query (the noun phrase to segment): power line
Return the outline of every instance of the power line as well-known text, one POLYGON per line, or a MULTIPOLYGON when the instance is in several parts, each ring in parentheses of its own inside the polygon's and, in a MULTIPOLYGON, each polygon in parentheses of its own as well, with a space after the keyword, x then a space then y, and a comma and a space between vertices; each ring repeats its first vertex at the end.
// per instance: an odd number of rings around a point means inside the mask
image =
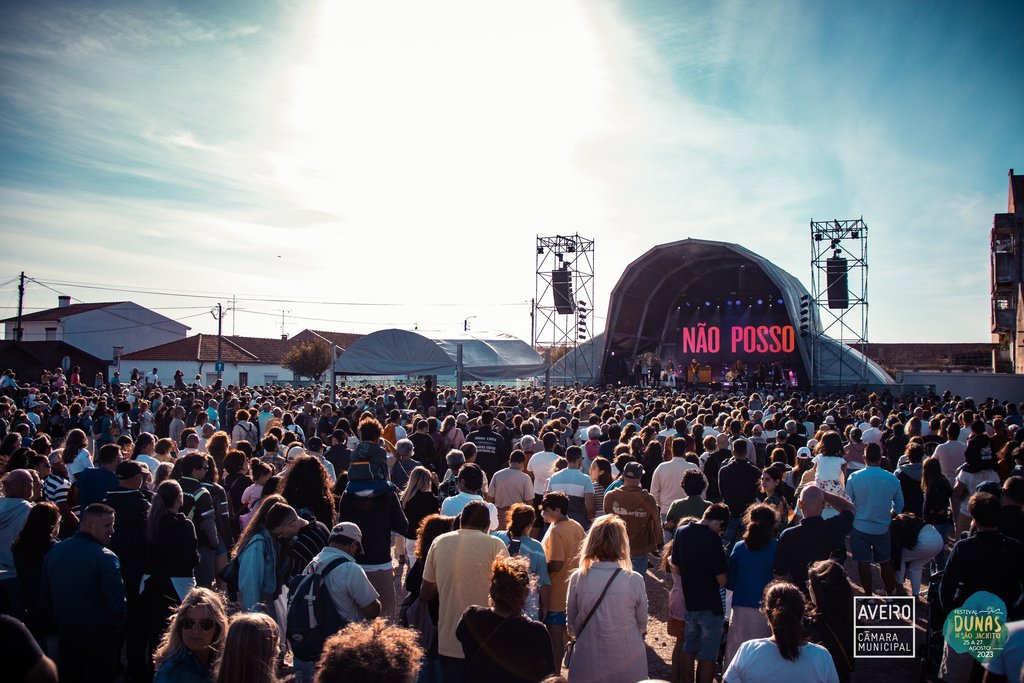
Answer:
MULTIPOLYGON (((275 298, 252 295, 236 295, 235 300, 262 303, 273 303, 367 307, 385 306, 390 307, 422 307, 426 306, 443 307, 463 307, 468 305, 464 302, 351 302, 299 299, 275 298)), ((226 299, 231 297, 225 293, 213 294, 190 293, 182 291, 164 291, 92 284, 51 280, 41 281, 29 278, 42 286, 47 286, 45 283, 60 287, 69 287, 150 295, 208 299, 226 299)), ((528 302, 498 302, 471 304, 480 307, 500 307, 521 306, 528 302)))

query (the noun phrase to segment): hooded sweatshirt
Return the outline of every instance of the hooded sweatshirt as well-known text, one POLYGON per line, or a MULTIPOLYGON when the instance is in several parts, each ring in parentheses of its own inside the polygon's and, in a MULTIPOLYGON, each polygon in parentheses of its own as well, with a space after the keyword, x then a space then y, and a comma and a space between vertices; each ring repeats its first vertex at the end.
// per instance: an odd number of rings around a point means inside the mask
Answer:
POLYGON ((32 505, 28 501, 18 498, 0 498, 0 580, 13 579, 17 577, 11 547, 13 543, 23 528, 32 505))

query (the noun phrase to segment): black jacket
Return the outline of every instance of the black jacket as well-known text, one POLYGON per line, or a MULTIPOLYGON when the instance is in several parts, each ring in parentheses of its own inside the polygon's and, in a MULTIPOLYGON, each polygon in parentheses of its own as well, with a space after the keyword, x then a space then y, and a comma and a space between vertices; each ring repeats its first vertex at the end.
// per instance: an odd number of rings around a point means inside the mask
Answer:
POLYGON ((194 570, 199 562, 196 533, 193 523, 180 513, 166 515, 160 522, 153 539, 147 542, 146 549, 145 573, 160 577, 190 577, 194 575, 194 570))
POLYGON ((118 555, 126 585, 130 594, 133 587, 136 591, 143 571, 145 559, 145 534, 148 514, 151 506, 149 498, 140 490, 118 488, 108 493, 104 502, 115 510, 115 530, 108 547, 118 555))
POLYGON ((354 522, 361 530, 363 553, 356 557, 358 564, 371 565, 388 563, 391 558, 391 533, 406 534, 408 527, 408 522, 397 494, 389 489, 372 496, 358 496, 345 491, 338 502, 338 522, 354 522))

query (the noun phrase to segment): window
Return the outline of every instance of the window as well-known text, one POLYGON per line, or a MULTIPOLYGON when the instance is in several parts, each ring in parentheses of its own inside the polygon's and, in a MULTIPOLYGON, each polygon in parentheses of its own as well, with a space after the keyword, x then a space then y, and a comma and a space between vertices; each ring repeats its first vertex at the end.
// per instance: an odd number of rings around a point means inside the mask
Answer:
POLYGON ((57 327, 46 327, 45 330, 45 341, 57 341, 57 327))
POLYGON ((276 383, 278 378, 277 374, 264 374, 264 384, 272 384, 276 383))
POLYGON ((239 375, 238 384, 243 387, 248 386, 248 372, 240 372, 239 375))

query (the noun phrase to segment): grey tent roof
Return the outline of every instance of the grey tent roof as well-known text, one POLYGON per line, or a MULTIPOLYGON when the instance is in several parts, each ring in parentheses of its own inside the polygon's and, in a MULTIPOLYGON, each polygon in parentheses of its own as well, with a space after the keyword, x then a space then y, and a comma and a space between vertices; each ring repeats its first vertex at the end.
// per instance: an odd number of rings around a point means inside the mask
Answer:
POLYGON ((508 334, 475 331, 450 333, 393 329, 378 330, 353 342, 344 352, 336 365, 336 372, 354 375, 432 375, 455 376, 458 344, 463 345, 463 371, 465 380, 484 381, 532 377, 544 374, 545 365, 540 355, 525 342, 508 334))
POLYGON ((604 333, 599 333, 594 337, 584 342, 552 364, 550 376, 553 383, 557 385, 564 385, 571 384, 577 381, 586 385, 597 385, 600 377, 600 369, 604 348, 605 337, 604 333))
MULTIPOLYGON (((790 321, 799 321, 801 296, 811 296, 798 279, 768 259, 734 243, 694 239, 686 239, 653 247, 628 265, 612 291, 601 362, 607 362, 612 351, 624 343, 635 343, 629 353, 647 350, 656 351, 662 325, 674 295, 693 285, 713 271, 736 268, 741 265, 756 267, 772 283, 778 287, 790 321)), ((894 382, 882 368, 850 347, 824 335, 818 312, 812 305, 810 319, 811 337, 797 337, 797 348, 805 369, 812 368, 812 353, 818 369, 818 381, 823 384, 838 384, 859 377, 862 384, 890 384, 894 382), (815 344, 808 343, 812 337, 817 340, 815 344)))

